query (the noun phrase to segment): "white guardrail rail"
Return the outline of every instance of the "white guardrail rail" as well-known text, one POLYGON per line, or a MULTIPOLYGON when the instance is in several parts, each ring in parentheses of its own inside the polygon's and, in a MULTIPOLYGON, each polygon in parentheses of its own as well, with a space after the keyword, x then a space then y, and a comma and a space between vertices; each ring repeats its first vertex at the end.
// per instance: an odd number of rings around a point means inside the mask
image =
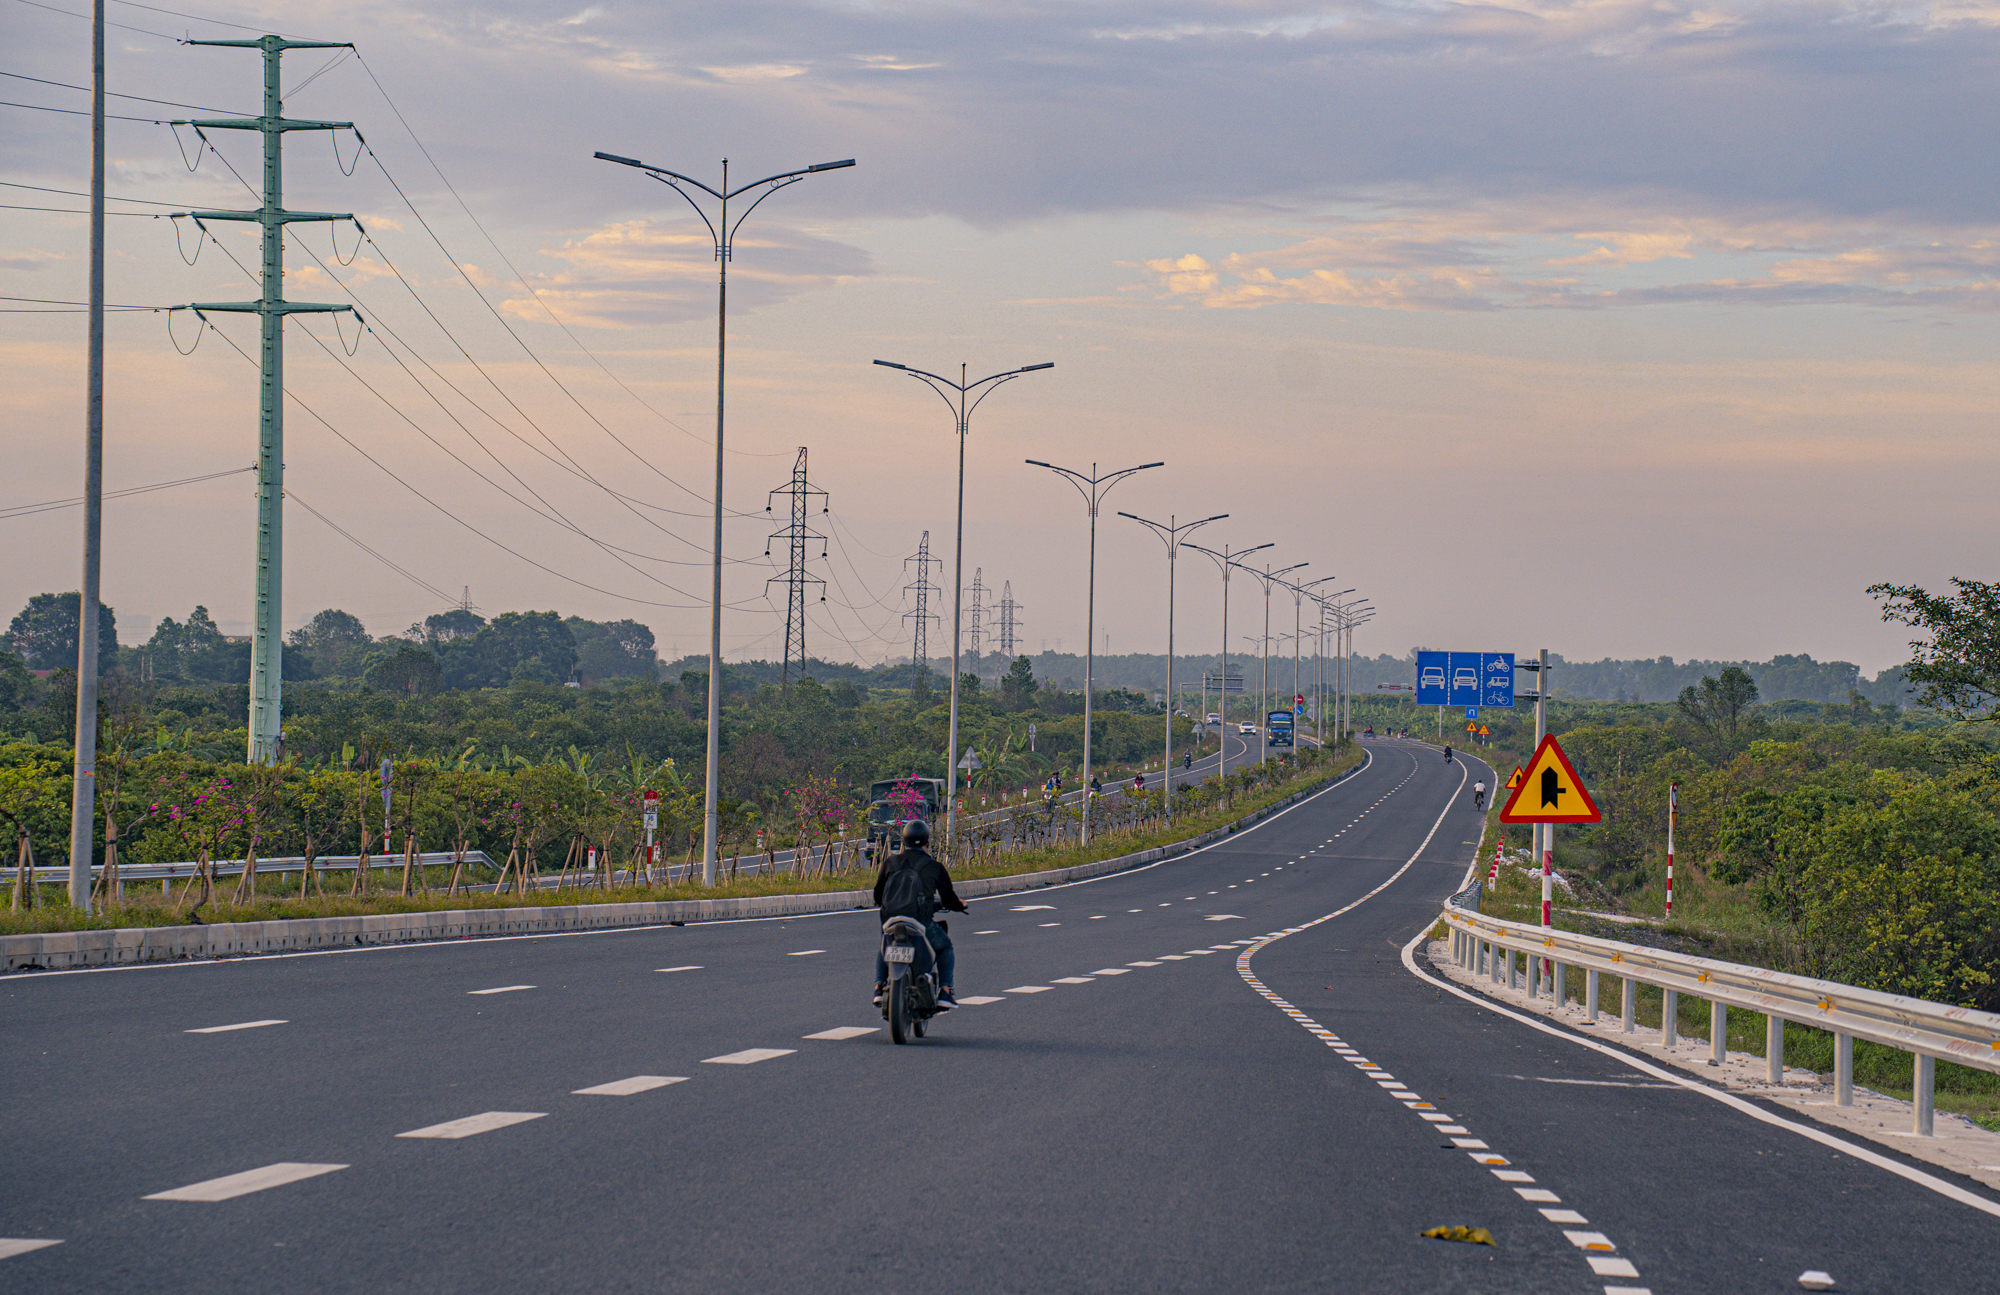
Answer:
POLYGON ((1940 1058, 1985 1071, 2000 1072, 2000 1015, 1723 961, 1687 955, 1486 916, 1479 912, 1480 879, 1449 900, 1442 914, 1451 934, 1453 960, 1463 969, 1539 998, 1561 993, 1568 1000, 1567 967, 1585 971, 1584 1012, 1593 1023, 1600 1018, 1600 978, 1608 974, 1621 980, 1623 1033, 1635 1034, 1638 986, 1658 987, 1664 996, 1660 1042, 1668 1048, 1676 1044, 1678 997, 1683 994, 1711 1003, 1710 1060, 1718 1065, 1726 1059, 1727 1013, 1731 1008, 1765 1015, 1767 1078, 1774 1085, 1783 1081, 1784 1022, 1791 1021, 1831 1032, 1835 1040, 1835 1105, 1853 1105, 1853 1040, 1860 1038, 1913 1054, 1913 1133, 1932 1136, 1934 1060, 1940 1058))

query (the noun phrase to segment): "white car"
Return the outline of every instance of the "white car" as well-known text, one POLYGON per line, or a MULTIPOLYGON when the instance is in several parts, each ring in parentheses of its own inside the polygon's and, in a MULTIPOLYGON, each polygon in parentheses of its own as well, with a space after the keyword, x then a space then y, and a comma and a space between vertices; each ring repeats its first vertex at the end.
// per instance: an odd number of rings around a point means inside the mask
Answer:
POLYGON ((1220 725, 1222 721, 1220 715, 1216 713, 1209 713, 1205 718, 1205 723, 1209 725, 1220 725))
POLYGON ((1244 735, 1256 735, 1260 730, 1256 724, 1248 722, 1244 722, 1239 724, 1239 734, 1244 735))
POLYGON ((1437 688, 1441 689, 1446 687, 1445 671, 1442 667, 1433 666, 1424 668, 1420 675, 1419 688, 1437 688))
POLYGON ((1479 677, 1475 670, 1468 668, 1460 668, 1454 672, 1452 687, 1454 691, 1462 689, 1477 691, 1479 685, 1479 677))

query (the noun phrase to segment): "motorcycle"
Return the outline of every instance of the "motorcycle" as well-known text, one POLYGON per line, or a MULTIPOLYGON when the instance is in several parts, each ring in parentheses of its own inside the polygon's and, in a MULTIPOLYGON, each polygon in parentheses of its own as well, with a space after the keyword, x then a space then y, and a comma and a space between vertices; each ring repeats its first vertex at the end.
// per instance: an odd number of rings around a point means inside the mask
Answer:
POLYGON ((888 1023, 892 1041, 900 1045, 925 1036, 928 1021, 937 1014, 936 958, 923 923, 907 916, 891 916, 883 922, 882 956, 889 976, 882 1000, 882 1014, 888 1023))

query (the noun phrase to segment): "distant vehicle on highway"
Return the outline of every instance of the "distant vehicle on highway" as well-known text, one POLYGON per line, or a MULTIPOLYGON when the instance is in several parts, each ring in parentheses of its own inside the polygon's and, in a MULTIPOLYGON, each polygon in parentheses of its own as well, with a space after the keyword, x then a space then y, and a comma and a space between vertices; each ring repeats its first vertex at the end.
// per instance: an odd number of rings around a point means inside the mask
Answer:
POLYGON ((1421 673, 1419 681, 1419 688, 1446 688, 1446 681, 1444 668, 1440 666, 1425 667, 1421 673))
POLYGON ((1222 721, 1220 715, 1216 713, 1208 713, 1205 718, 1205 723, 1209 725, 1220 725, 1222 721))
POLYGON ((1259 730, 1256 724, 1248 722, 1243 722, 1239 724, 1239 734, 1244 735, 1255 735, 1259 730))
POLYGON ((1479 686, 1479 678, 1477 672, 1470 668, 1462 668, 1455 671, 1452 685, 1453 689, 1468 689, 1477 690, 1479 686))

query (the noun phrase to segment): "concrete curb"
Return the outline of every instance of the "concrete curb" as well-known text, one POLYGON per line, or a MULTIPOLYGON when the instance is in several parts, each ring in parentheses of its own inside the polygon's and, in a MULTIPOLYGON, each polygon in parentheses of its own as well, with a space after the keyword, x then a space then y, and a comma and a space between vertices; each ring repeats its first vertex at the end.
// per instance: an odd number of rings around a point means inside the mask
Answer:
MULTIPOLYGON (((52 970, 191 959, 203 959, 502 936, 570 933, 668 924, 816 914, 867 908, 873 901, 869 890, 716 899, 454 910, 163 927, 117 928, 0 936, 0 971, 52 970)), ((1365 760, 1320 786, 1295 793, 1256 813, 1186 841, 1066 868, 957 882, 954 888, 966 898, 986 897, 1095 878, 1148 865, 1211 845, 1355 774, 1367 764, 1365 760)))

